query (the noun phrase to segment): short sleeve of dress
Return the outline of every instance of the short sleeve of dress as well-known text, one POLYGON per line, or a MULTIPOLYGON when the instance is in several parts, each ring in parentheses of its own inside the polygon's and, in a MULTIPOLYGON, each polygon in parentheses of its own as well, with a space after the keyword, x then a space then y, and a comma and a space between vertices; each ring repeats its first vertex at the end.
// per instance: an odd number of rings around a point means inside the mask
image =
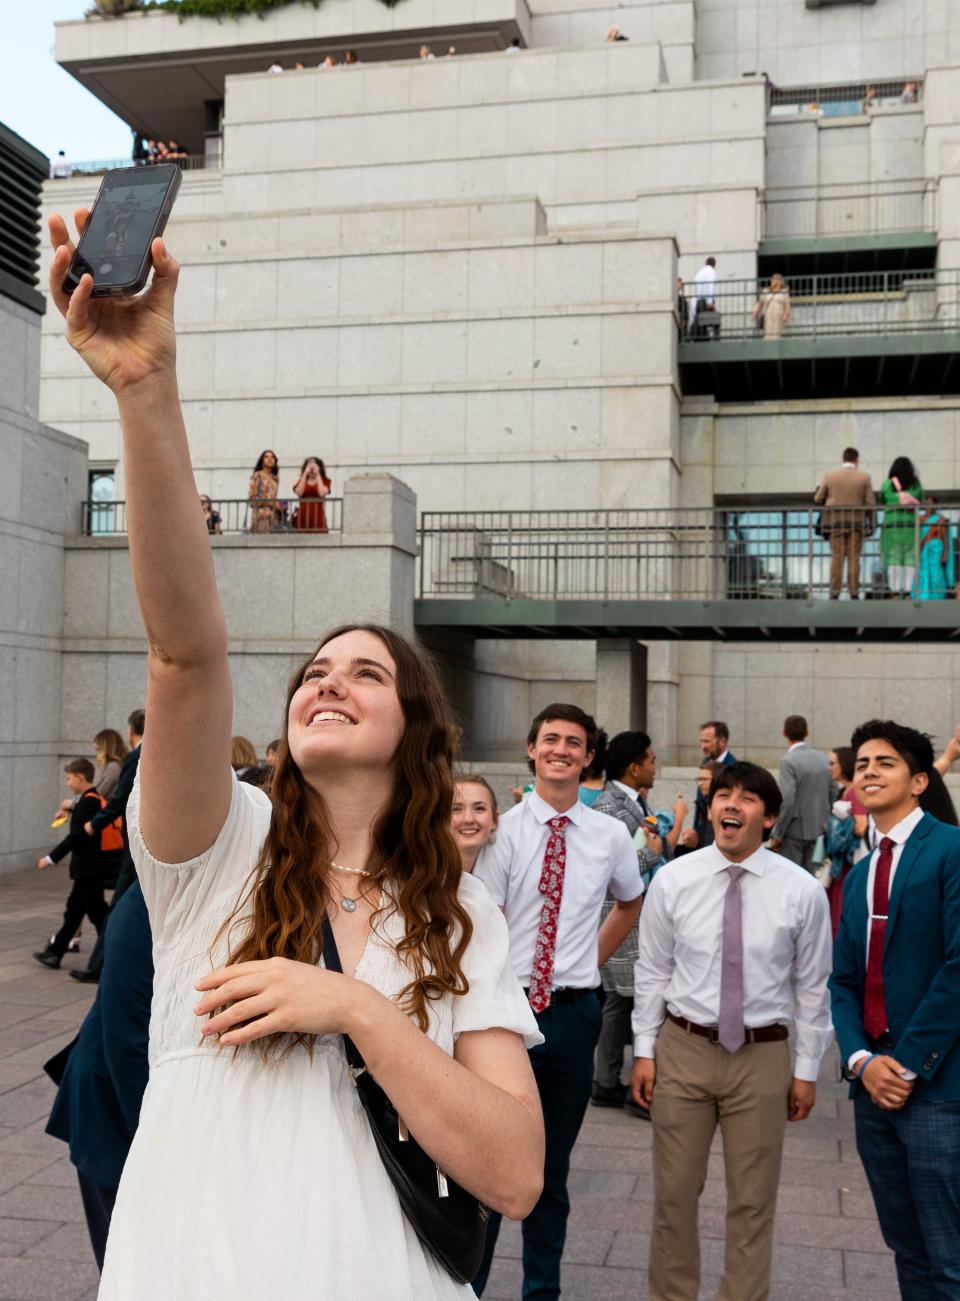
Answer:
POLYGON ((462 1032, 501 1028, 522 1035, 528 1049, 544 1042, 532 1010, 514 973, 510 958, 508 933, 505 919, 485 886, 469 874, 464 874, 459 891, 460 902, 470 915, 473 923, 473 934, 463 959, 463 969, 469 983, 469 992, 453 999, 453 1034, 455 1040, 462 1032))
POLYGON ((127 826, 130 848, 148 910, 155 943, 164 947, 217 909, 226 919, 257 861, 269 828, 272 806, 269 797, 261 790, 232 777, 232 796, 227 817, 213 845, 202 854, 184 863, 172 864, 162 862, 152 855, 143 838, 140 825, 141 784, 139 770, 127 805, 127 826))

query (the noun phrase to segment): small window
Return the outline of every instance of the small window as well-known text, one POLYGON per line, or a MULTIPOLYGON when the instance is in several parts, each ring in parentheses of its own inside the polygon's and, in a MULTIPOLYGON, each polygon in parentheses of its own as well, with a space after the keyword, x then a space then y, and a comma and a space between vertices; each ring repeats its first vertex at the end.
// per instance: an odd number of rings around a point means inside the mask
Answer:
POLYGON ((116 479, 114 469, 89 469, 88 477, 86 533, 90 535, 103 535, 117 533, 116 479))

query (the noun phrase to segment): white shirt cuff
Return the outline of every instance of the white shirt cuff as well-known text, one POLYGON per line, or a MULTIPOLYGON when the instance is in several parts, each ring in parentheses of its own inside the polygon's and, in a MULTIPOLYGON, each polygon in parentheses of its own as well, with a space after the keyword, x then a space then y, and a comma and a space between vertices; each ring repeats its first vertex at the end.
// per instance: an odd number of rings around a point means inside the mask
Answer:
POLYGON ((847 1066, 848 1070, 853 1071, 858 1062, 873 1055, 868 1050, 864 1049, 855 1052, 848 1057, 847 1066))
POLYGON ((634 1056, 651 1059, 655 1059, 655 1054, 656 1036, 641 1035, 635 1037, 634 1046, 634 1056))
POLYGON ((795 1078, 808 1082, 816 1083, 819 1073, 821 1059, 798 1056, 795 1062, 793 1073, 795 1078))

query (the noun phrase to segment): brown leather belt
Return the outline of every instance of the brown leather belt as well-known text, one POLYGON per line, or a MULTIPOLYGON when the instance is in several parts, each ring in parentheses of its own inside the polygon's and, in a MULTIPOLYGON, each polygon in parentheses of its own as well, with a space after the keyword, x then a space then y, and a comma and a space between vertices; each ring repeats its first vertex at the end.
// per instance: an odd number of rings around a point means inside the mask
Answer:
MULTIPOLYGON (((788 1026, 778 1024, 761 1027, 745 1028, 745 1040, 746 1044, 780 1041, 787 1039, 789 1035, 788 1026)), ((719 1044, 719 1028, 702 1026, 668 1012, 667 1018, 685 1032, 705 1038, 714 1044, 719 1044)))

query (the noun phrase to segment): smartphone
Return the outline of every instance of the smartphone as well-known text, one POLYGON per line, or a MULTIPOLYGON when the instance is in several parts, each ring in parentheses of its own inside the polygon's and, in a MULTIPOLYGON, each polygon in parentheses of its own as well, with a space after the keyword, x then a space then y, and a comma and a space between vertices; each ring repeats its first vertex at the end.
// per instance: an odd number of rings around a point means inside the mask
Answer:
POLYGON ((84 274, 92 274, 94 282, 93 297, 135 295, 144 288, 152 265, 150 251, 153 239, 162 234, 181 183, 181 169, 173 163, 111 170, 104 178, 63 283, 63 289, 69 295, 75 290, 84 274))

